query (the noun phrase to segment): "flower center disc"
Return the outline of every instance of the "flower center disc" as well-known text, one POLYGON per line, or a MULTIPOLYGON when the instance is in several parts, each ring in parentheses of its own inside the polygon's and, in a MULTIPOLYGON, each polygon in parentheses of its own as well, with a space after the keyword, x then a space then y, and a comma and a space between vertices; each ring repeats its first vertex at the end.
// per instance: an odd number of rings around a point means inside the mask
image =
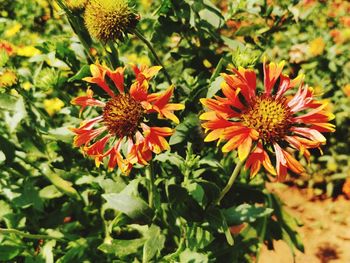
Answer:
POLYGON ((134 99, 128 94, 119 94, 107 102, 103 112, 103 117, 105 125, 107 126, 110 133, 114 134, 120 138, 126 136, 131 136, 135 133, 140 122, 140 120, 143 114, 143 110, 141 104, 134 99))
POLYGON ((253 128, 259 132, 259 137, 265 141, 277 141, 285 136, 291 124, 289 107, 283 101, 268 97, 258 97, 253 104, 251 108, 241 115, 242 120, 243 124, 250 128, 253 128))

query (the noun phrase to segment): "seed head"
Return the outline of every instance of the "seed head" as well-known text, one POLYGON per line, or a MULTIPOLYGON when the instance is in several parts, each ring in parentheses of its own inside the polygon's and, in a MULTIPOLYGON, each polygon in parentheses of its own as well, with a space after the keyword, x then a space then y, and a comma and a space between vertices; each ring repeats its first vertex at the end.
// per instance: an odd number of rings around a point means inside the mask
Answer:
POLYGON ((138 21, 138 17, 128 5, 128 1, 124 0, 91 0, 87 5, 85 11, 84 18, 86 26, 91 36, 103 42, 111 41, 116 40, 122 40, 130 30, 135 27, 138 21))

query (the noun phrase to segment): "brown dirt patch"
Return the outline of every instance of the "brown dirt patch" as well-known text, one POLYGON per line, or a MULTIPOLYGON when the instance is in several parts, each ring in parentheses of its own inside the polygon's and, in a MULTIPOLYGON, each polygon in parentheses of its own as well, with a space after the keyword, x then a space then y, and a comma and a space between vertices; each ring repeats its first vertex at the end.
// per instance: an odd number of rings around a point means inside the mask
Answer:
POLYGON ((298 230, 305 246, 305 253, 296 252, 295 262, 287 244, 282 241, 274 241, 275 251, 268 250, 266 246, 263 247, 260 258, 259 263, 346 263, 350 262, 350 201, 341 196, 335 199, 329 198, 322 200, 315 200, 306 190, 302 190, 295 187, 291 187, 281 184, 268 184, 269 191, 276 193, 284 202, 287 210, 303 224, 298 230))

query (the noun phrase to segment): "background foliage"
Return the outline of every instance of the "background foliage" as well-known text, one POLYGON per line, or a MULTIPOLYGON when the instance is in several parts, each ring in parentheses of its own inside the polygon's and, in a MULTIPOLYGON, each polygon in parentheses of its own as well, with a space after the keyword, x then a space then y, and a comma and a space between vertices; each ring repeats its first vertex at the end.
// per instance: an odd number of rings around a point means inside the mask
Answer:
MULTIPOLYGON (((313 152, 311 165, 307 167, 309 175, 305 177, 290 176, 291 183, 310 188, 316 194, 339 195, 345 179, 350 176, 349 152, 350 136, 350 70, 349 53, 350 29, 349 4, 345 1, 277 1, 139 0, 133 4, 141 16, 138 28, 152 44, 162 59, 176 86, 176 100, 186 105, 175 133, 169 140, 173 150, 158 155, 153 165, 157 180, 151 182, 145 177, 143 169, 134 169, 128 178, 115 171, 109 172, 104 167, 96 168, 93 163, 72 146, 72 133, 66 128, 80 125, 79 109, 70 104, 71 99, 86 90, 87 84, 81 80, 90 74, 88 65, 97 59, 111 66, 116 63, 112 48, 118 49, 121 64, 133 63, 156 64, 151 53, 141 41, 132 35, 122 43, 109 46, 93 41, 81 24, 81 11, 73 11, 73 17, 81 27, 72 29, 63 10, 52 0, 9 1, 0 0, 0 86, 0 261, 49 262, 111 262, 252 262, 258 257, 261 243, 271 244, 272 239, 284 239, 293 249, 304 249, 295 230, 298 222, 287 214, 278 198, 266 190, 264 173, 252 179, 243 171, 232 189, 224 199, 220 207, 213 205, 234 167, 236 153, 224 155, 214 144, 204 144, 198 114, 203 111, 198 98, 213 96, 220 88, 220 73, 233 66, 253 67, 260 70, 263 55, 275 61, 287 60, 287 73, 293 76, 304 72, 306 82, 314 88, 319 97, 329 102, 328 106, 335 114, 336 133, 332 134, 322 156, 318 151, 313 152), (147 205, 149 183, 153 183, 156 189, 154 210, 147 205), (9 84, 5 72, 15 75, 15 81, 9 84)), ((160 90, 168 87, 164 75, 159 73, 152 87, 160 90)), ((84 117, 94 114, 88 111, 84 117)))

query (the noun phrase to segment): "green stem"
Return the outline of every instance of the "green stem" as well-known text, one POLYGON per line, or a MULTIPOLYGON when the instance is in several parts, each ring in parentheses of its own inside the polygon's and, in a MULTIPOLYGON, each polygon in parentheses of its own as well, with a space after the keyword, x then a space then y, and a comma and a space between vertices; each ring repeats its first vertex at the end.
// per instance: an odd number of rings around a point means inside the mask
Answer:
MULTIPOLYGON (((62 10, 64 10, 64 11, 71 26, 73 30, 78 37, 85 50, 86 55, 89 62, 92 63, 94 62, 94 58, 91 56, 90 51, 90 47, 83 35, 83 34, 82 30, 86 31, 84 28, 84 26, 79 25, 79 21, 78 20, 70 10, 66 6, 63 2, 62 0, 56 0, 57 3, 62 10)), ((87 35, 87 32, 84 32, 85 35, 87 35)))
POLYGON ((243 165, 244 161, 239 160, 233 172, 232 173, 230 178, 227 184, 223 190, 222 190, 218 199, 216 203, 219 204, 226 194, 228 193, 240 172, 243 165))
POLYGON ((115 47, 114 43, 113 42, 109 42, 108 45, 110 48, 111 52, 110 54, 107 50, 107 55, 108 53, 109 57, 111 64, 112 68, 114 69, 120 65, 118 51, 115 47))
POLYGON ((158 56, 152 45, 142 34, 142 33, 135 28, 131 30, 131 33, 134 33, 139 39, 145 43, 150 50, 158 64, 163 68, 165 76, 166 76, 167 80, 171 86, 172 83, 171 78, 166 69, 164 65, 158 56))
POLYGON ((8 229, 0 228, 0 234, 14 234, 25 238, 41 240, 39 239, 48 239, 63 240, 60 238, 54 237, 47 235, 34 234, 30 234, 14 229, 8 229))
POLYGON ((147 169, 146 170, 146 177, 148 178, 149 182, 149 188, 148 193, 149 191, 148 200, 149 206, 152 210, 154 207, 154 177, 153 164, 151 161, 147 169))

